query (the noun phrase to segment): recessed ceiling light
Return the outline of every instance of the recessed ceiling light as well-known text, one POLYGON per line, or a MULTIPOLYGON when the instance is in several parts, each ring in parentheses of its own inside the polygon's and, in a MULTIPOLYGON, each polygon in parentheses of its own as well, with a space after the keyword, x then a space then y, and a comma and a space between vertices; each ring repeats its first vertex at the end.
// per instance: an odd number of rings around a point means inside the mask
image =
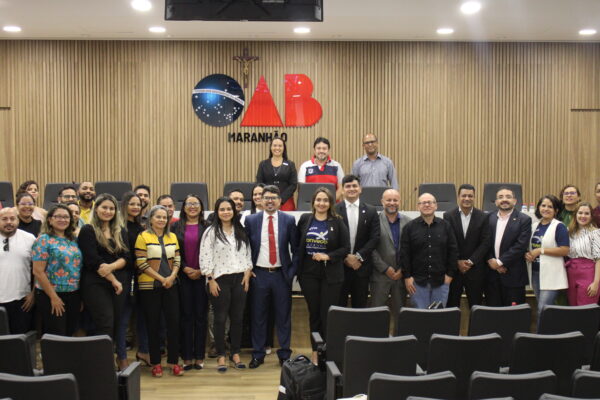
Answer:
POLYGON ((22 29, 18 26, 4 26, 3 29, 4 31, 9 32, 21 32, 22 29))
POLYGON ((162 33, 166 32, 166 29, 164 27, 154 26, 149 28, 149 31, 153 33, 162 33))
POLYGON ((306 27, 298 27, 294 28, 294 33, 301 34, 306 34, 311 32, 310 28, 306 27))
POLYGON ((132 8, 139 11, 149 11, 152 7, 152 3, 148 0, 132 0, 130 4, 131 4, 132 8))
POLYGON ((474 14, 480 11, 481 7, 481 3, 477 1, 467 1, 461 5, 460 9, 463 14, 468 14, 466 15, 474 14))
POLYGON ((454 33, 454 29, 452 28, 446 27, 442 27, 444 28, 438 28, 436 32, 441 35, 446 35, 454 33))
POLYGON ((589 28, 587 29, 583 29, 578 32, 580 33, 578 34, 587 36, 590 35, 594 35, 598 32, 594 29, 589 28))

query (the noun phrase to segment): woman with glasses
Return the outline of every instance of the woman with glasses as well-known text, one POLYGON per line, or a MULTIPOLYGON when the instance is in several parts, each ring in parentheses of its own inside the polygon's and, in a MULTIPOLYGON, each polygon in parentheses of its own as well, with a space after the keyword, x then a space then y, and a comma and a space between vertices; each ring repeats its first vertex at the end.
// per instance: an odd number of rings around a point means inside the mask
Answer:
POLYGON ((52 207, 49 211, 42 227, 42 233, 36 240, 32 249, 33 272, 36 282, 36 303, 42 317, 44 332, 59 335, 72 336, 77 326, 81 303, 79 288, 82 257, 73 232, 73 222, 71 213, 66 205, 59 204, 52 207))
POLYGON ((256 176, 256 181, 265 185, 275 185, 280 189, 282 206, 280 208, 281 211, 293 211, 296 209, 293 197, 297 186, 297 171, 294 162, 288 159, 286 143, 281 138, 274 138, 270 144, 269 157, 265 160, 261 161, 258 168, 256 176))
POLYGON ((21 193, 29 193, 32 197, 34 201, 34 205, 33 218, 34 218, 43 222, 46 219, 47 211, 42 208, 37 206, 39 202, 39 186, 36 181, 28 180, 21 184, 17 190, 16 195, 18 195, 21 193))
POLYGON ((172 225, 171 229, 176 235, 180 246, 181 266, 179 274, 180 288, 181 329, 182 335, 181 351, 185 370, 200 369, 204 368, 205 347, 207 328, 208 298, 206 291, 206 281, 200 269, 200 242, 205 229, 204 212, 203 204, 198 195, 189 194, 185 197, 180 214, 180 219, 172 225))
POLYGON ((570 184, 563 187, 560 194, 561 208, 556 218, 560 221, 564 223, 565 226, 569 226, 574 217, 575 209, 580 201, 581 199, 581 194, 579 189, 575 186, 570 184))
POLYGON ((33 215, 35 208, 35 200, 28 192, 22 192, 16 196, 16 204, 19 223, 18 229, 28 232, 37 237, 41 231, 42 222, 34 218, 33 215))

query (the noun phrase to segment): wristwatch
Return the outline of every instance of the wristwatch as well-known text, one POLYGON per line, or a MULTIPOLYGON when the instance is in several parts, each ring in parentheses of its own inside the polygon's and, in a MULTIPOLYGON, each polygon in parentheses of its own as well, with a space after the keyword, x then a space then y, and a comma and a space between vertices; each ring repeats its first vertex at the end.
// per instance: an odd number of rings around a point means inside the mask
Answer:
POLYGON ((354 255, 360 262, 364 262, 364 260, 361 255, 357 252, 356 251, 354 255))
POLYGON ((213 276, 212 275, 208 275, 206 278, 208 282, 212 281, 213 280, 213 276))

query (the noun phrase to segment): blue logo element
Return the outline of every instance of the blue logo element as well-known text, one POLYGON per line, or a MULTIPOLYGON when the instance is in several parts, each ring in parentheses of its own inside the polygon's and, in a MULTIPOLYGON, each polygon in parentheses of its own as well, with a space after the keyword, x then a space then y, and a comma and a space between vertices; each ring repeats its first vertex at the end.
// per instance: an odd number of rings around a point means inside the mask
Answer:
POLYGON ((192 92, 192 102, 193 108, 197 116, 206 124, 216 127, 220 127, 228 125, 235 121, 242 113, 245 102, 244 92, 239 84, 235 79, 223 74, 214 74, 206 77, 199 81, 192 92))

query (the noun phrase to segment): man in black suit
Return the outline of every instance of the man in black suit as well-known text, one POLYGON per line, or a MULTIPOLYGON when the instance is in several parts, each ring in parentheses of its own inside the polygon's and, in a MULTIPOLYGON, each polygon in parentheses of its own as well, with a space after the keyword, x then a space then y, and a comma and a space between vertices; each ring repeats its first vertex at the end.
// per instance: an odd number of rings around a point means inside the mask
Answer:
POLYGON ((346 175, 342 180, 342 192, 345 200, 336 205, 336 212, 343 218, 344 224, 348 227, 350 235, 350 252, 344 259, 344 281, 340 298, 340 305, 346 308, 349 294, 351 297, 352 308, 367 308, 370 275, 373 268, 371 254, 377 245, 380 234, 380 225, 376 209, 372 206, 360 201, 359 197, 361 193, 360 178, 354 175, 346 175))
POLYGON ((458 201, 459 207, 453 210, 445 212, 443 218, 450 223, 454 231, 458 246, 458 259, 457 263, 458 271, 450 285, 447 307, 460 307, 460 300, 464 288, 468 299, 469 307, 482 304, 487 265, 486 261, 490 245, 490 236, 488 216, 482 211, 474 207, 475 189, 471 184, 462 184, 458 191, 458 201))
POLYGON ((499 212, 489 213, 489 227, 491 238, 491 244, 487 262, 489 267, 487 276, 486 291, 486 305, 491 306, 507 306, 525 303, 525 287, 528 283, 528 275, 524 256, 528 249, 532 228, 532 222, 530 217, 514 208, 517 200, 512 190, 503 186, 498 190, 495 202, 499 212))

